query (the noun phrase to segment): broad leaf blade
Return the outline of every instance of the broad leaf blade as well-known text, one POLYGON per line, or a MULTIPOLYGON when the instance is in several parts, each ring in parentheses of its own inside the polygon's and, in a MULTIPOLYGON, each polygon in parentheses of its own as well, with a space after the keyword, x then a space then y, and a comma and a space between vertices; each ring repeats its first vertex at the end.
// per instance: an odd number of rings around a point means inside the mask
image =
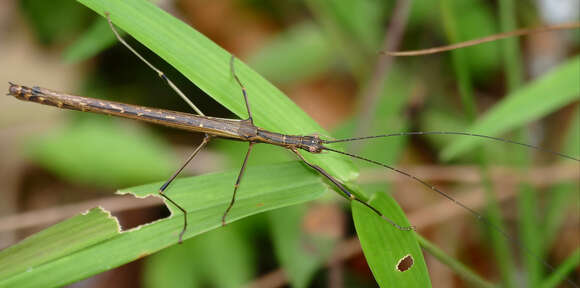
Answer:
POLYGON ((16 245, 8 248, 0 252, 0 279, 5 279, 33 269, 37 266, 42 265, 66 256, 76 253, 85 248, 115 236, 119 233, 120 228, 117 222, 106 211, 96 208, 87 212, 66 220, 48 229, 42 231, 27 238, 16 245))
MULTIPOLYGON (((139 0, 78 0, 82 3, 103 16, 105 12, 109 12, 113 23, 153 51, 178 70, 211 97, 242 118, 248 118, 241 90, 232 77, 230 66, 231 54, 186 24, 168 14, 147 1, 139 0)), ((300 135, 318 133, 322 135, 329 135, 317 123, 310 118, 278 89, 242 62, 236 59, 235 64, 236 73, 247 89, 253 116, 256 125, 275 132, 300 135)), ((356 171, 350 162, 333 155, 325 155, 321 158, 314 155, 304 155, 309 159, 317 163, 339 179, 346 181, 356 177, 356 171)))
MULTIPOLYGON (((78 216, 51 227, 10 248, 0 252, 0 287, 48 287, 61 286, 119 266, 151 254, 176 243, 183 224, 183 218, 179 215, 163 219, 119 234, 115 220, 101 210, 97 209, 88 214, 91 221, 87 221, 85 216, 78 216), (54 247, 47 250, 47 245, 54 247), (58 243, 56 246, 49 243, 58 243)), ((291 162, 282 164, 258 167, 249 167, 245 177, 245 185, 240 187, 238 199, 228 218, 228 222, 262 212, 290 205, 313 200, 323 194, 328 188, 317 175, 307 170, 299 163, 291 162), (266 180, 263 175, 270 175, 266 180)), ((185 235, 186 239, 221 226, 221 217, 230 200, 234 181, 237 171, 230 171, 176 180, 169 194, 175 201, 183 205, 188 212, 189 226, 185 235)), ((157 183, 123 190, 122 193, 133 193, 139 196, 155 194, 161 183, 157 183)))

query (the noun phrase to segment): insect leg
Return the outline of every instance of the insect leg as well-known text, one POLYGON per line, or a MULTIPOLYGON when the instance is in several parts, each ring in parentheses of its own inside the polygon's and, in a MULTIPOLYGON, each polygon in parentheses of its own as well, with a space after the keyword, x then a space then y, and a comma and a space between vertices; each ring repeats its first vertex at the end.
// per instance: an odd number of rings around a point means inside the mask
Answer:
POLYGON ((163 79, 187 104, 199 115, 205 116, 186 96, 162 71, 157 68, 149 62, 133 48, 121 37, 112 23, 109 13, 105 12, 106 18, 111 29, 115 35, 118 41, 124 45, 127 48, 142 61, 153 70, 157 73, 159 77, 163 79))
POLYGON ((240 183, 244 173, 248 159, 254 143, 253 142, 249 142, 249 147, 248 149, 241 168, 239 173, 235 184, 234 187, 233 195, 230 203, 223 215, 222 218, 222 226, 225 226, 226 222, 226 217, 229 212, 233 206, 235 202, 236 194, 240 183))
POLYGON ((370 204, 357 198, 345 188, 343 184, 319 166, 311 163, 306 160, 296 149, 291 149, 302 161, 325 177, 333 183, 337 187, 350 199, 358 202, 362 204, 370 209, 376 214, 385 220, 389 223, 396 228, 400 230, 405 231, 415 230, 415 226, 402 226, 398 224, 389 218, 385 216, 377 209, 370 204))
POLYGON ((253 126, 253 119, 248 99, 246 89, 239 79, 235 72, 234 61, 236 56, 232 55, 230 61, 230 68, 232 75, 240 87, 242 91, 248 114, 248 119, 253 126))
POLYGON ((192 152, 188 158, 180 168, 161 186, 158 192, 159 194, 176 207, 183 213, 184 219, 184 223, 183 228, 179 235, 179 243, 182 244, 182 239, 187 227, 187 211, 182 207, 170 198, 164 193, 168 187, 179 174, 189 163, 206 144, 210 141, 211 137, 208 135, 206 135, 203 140, 201 144, 192 152))

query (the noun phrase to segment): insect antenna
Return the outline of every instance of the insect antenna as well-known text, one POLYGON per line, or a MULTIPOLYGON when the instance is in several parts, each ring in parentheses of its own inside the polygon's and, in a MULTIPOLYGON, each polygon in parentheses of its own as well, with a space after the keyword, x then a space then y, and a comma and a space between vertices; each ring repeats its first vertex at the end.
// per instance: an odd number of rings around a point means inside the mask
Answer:
MULTIPOLYGON (((384 163, 369 159, 359 155, 338 150, 323 146, 322 149, 344 155, 386 168, 410 178, 431 190, 434 191, 466 210, 478 220, 502 235, 515 246, 522 250, 527 254, 535 259, 552 272, 556 269, 540 256, 502 229, 480 213, 454 198, 447 193, 439 189, 433 185, 407 172, 384 163)), ((391 136, 412 135, 414 134, 397 133, 390 134, 352 138, 339 140, 325 141, 323 140, 324 143, 332 143, 343 142, 391 136)), ((506 140, 504 139, 481 135, 459 132, 435 132, 432 134, 438 134, 465 135, 488 138, 496 140, 506 140)), ((540 150, 544 150, 543 148, 523 143, 507 140, 507 143, 520 144, 528 147, 528 145, 540 150)), ((567 282, 574 287, 579 287, 571 279, 567 278, 567 282)), ((561 156, 563 155, 572 160, 580 161, 578 159, 556 152, 557 155, 561 156)), ((409 132, 407 133, 425 134, 431 132, 409 132)), ((374 210, 373 207, 366 206, 374 210)))
MULTIPOLYGON (((324 145, 325 144, 358 141, 362 140, 378 138, 382 138, 398 136, 423 135, 456 135, 476 137, 522 146, 540 151, 546 153, 552 154, 560 157, 575 161, 580 162, 580 158, 578 158, 562 153, 531 144, 524 143, 502 138, 485 135, 466 132, 442 131, 429 131, 425 132, 417 131, 415 132, 402 132, 358 137, 349 138, 332 140, 323 140, 324 145)), ((341 153, 343 152, 336 151, 335 152, 341 153)))

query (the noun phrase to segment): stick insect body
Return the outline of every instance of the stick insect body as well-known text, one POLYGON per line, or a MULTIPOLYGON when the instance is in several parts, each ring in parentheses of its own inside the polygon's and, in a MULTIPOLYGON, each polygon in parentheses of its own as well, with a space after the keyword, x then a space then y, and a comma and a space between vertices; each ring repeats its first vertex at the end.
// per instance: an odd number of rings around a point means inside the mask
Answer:
POLYGON ((233 55, 230 60, 230 67, 233 77, 241 89, 249 117, 243 120, 228 119, 205 116, 163 73, 147 61, 120 37, 107 15, 107 19, 111 28, 117 39, 153 70, 180 96, 200 115, 133 105, 60 93, 46 88, 21 86, 10 82, 8 94, 24 101, 34 102, 66 109, 90 112, 128 118, 194 132, 206 133, 202 143, 194 149, 183 165, 160 187, 159 194, 183 213, 184 224, 179 236, 180 244, 187 229, 187 211, 165 194, 165 190, 186 166, 211 139, 216 137, 248 142, 249 147, 234 186, 232 198, 222 217, 222 225, 226 225, 226 218, 235 203, 236 195, 239 186, 250 154, 254 144, 262 143, 276 145, 290 150, 304 163, 321 174, 336 186, 344 196, 353 201, 360 202, 386 221, 399 230, 414 230, 413 226, 401 226, 385 216, 377 209, 370 204, 358 198, 347 189, 344 184, 319 166, 308 161, 302 156, 300 150, 310 153, 320 153, 324 151, 329 151, 345 155, 384 167, 407 176, 455 203, 498 232, 516 245, 522 247, 530 255, 542 262, 544 266, 553 271, 555 269, 539 256, 522 245, 515 239, 491 222, 480 213, 470 208, 434 186, 406 172, 383 163, 331 148, 324 144, 355 141, 373 138, 408 135, 460 135, 484 138, 528 147, 580 162, 580 159, 532 145, 495 137, 463 132, 414 132, 396 133, 335 140, 327 140, 315 135, 289 135, 268 131, 254 125, 251 111, 245 87, 235 73, 233 55))
MULTIPOLYGON (((206 134, 205 138, 190 156, 186 162, 160 189, 160 194, 178 208, 184 212, 184 226, 179 237, 180 243, 187 226, 187 212, 180 206, 163 193, 178 174, 209 141, 214 137, 226 138, 249 142, 250 146, 234 188, 236 192, 240 183, 252 145, 259 143, 265 143, 280 146, 290 150, 309 166, 323 175, 336 185, 347 198, 360 202, 401 230, 409 230, 413 227, 402 227, 393 222, 369 204, 360 200, 347 190, 342 183, 320 167, 304 159, 298 150, 302 150, 312 153, 320 153, 325 150, 339 152, 323 145, 334 141, 323 140, 318 136, 287 135, 269 131, 255 126, 251 118, 240 120, 210 117, 160 109, 146 107, 55 92, 49 89, 37 87, 28 87, 10 83, 9 94, 20 100, 34 102, 66 109, 104 114, 133 119, 194 132, 201 132, 206 134)), ((222 224, 225 225, 226 216, 235 202, 235 191, 234 196, 222 218, 222 224)))

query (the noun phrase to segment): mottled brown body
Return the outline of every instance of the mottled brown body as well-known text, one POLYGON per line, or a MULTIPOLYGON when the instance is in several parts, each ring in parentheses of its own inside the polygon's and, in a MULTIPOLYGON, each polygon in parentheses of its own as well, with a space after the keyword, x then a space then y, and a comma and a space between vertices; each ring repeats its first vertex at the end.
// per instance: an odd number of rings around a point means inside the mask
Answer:
POLYGON ((256 127, 248 120, 240 120, 203 116, 180 112, 134 105, 61 93, 46 88, 21 86, 10 82, 9 94, 21 100, 39 103, 65 109, 97 113, 138 120, 189 131, 205 133, 214 136, 258 143, 266 143, 280 146, 291 149, 302 149, 312 153, 319 153, 322 149, 322 141, 316 136, 304 136, 288 135, 272 132, 256 127))

